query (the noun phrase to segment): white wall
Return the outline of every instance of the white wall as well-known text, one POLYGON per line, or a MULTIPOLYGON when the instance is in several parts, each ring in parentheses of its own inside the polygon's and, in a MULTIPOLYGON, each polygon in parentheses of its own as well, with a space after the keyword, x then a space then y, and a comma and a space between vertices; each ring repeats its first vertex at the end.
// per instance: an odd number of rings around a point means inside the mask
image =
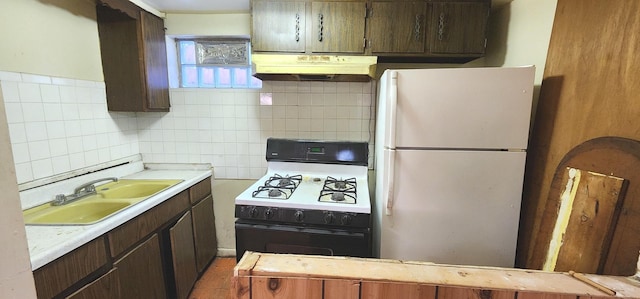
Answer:
POLYGON ((2 40, 0 44, 0 71, 8 71, 68 78, 72 78, 95 81, 103 81, 99 44, 96 21, 95 2, 88 0, 71 0, 65 1, 43 0, 0 0, 0 36, 2 40))
POLYGON ((542 81, 548 48, 554 19, 557 0, 514 0, 497 11, 493 11, 488 28, 487 54, 484 61, 489 66, 510 66, 535 65, 536 71, 534 83, 535 87, 532 114, 532 123, 535 118, 535 113, 542 81))

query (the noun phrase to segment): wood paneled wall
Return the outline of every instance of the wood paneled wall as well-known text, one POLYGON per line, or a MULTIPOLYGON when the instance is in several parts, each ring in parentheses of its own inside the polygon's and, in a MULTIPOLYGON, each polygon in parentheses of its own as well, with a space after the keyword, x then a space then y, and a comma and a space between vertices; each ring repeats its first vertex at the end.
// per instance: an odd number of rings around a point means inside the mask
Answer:
MULTIPOLYGON (((558 0, 539 102, 528 154, 518 249, 517 267, 529 267, 547 200, 554 200, 550 190, 552 180, 565 155, 578 145, 600 137, 613 136, 640 141, 640 0, 558 0)), ((604 274, 629 275, 635 273, 635 265, 640 247, 640 197, 627 195, 611 244, 612 246, 607 259, 604 274)), ((624 177, 617 168, 601 164, 599 172, 624 177)), ((628 193, 632 193, 640 182, 630 180, 628 193)), ((589 162, 584 160, 585 167, 589 168, 589 162)))

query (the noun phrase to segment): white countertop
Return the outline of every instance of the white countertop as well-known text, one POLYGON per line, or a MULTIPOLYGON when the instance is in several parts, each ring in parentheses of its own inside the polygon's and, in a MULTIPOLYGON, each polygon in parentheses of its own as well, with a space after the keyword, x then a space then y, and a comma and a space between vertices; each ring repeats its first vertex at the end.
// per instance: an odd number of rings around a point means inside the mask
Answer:
POLYGON ((120 177, 124 179, 178 179, 183 181, 135 205, 113 215, 97 223, 90 225, 41 226, 26 225, 26 231, 31 261, 33 271, 111 230, 146 211, 206 178, 212 175, 211 169, 203 170, 194 169, 190 170, 172 169, 145 169, 141 171, 120 177))

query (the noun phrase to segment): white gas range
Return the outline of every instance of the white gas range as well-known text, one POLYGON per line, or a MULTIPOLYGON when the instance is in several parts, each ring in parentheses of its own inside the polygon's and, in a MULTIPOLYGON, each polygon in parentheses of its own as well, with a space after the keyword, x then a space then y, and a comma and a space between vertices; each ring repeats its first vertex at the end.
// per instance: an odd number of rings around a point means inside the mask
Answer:
POLYGON ((236 234, 236 243, 238 258, 247 250, 264 252, 361 256, 368 257, 371 253, 370 235, 371 219, 371 207, 367 176, 368 144, 364 142, 350 142, 282 139, 269 138, 267 142, 267 154, 268 168, 266 174, 235 198, 236 234))

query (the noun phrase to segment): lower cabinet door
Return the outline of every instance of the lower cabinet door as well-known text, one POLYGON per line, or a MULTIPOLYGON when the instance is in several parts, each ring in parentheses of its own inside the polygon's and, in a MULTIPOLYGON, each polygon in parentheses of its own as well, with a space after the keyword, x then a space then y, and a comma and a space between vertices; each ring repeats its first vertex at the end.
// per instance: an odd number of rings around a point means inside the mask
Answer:
POLYGON ((109 272, 92 282, 88 284, 81 289, 66 297, 68 299, 117 299, 122 298, 120 295, 120 289, 118 273, 118 269, 114 268, 109 272))
POLYGON ((114 264, 114 268, 118 270, 121 298, 151 298, 158 299, 167 298, 162 262, 160 242, 157 234, 153 234, 150 238, 132 250, 114 264))
POLYGON ((197 270, 200 273, 204 271, 206 267, 217 254, 217 245, 213 197, 210 195, 192 207, 192 211, 193 225, 195 246, 197 270))
POLYGON ((169 233, 171 242, 171 249, 175 283, 176 295, 177 299, 186 299, 188 296, 197 278, 192 222, 191 212, 186 212, 176 223, 174 226, 169 229, 169 233))

